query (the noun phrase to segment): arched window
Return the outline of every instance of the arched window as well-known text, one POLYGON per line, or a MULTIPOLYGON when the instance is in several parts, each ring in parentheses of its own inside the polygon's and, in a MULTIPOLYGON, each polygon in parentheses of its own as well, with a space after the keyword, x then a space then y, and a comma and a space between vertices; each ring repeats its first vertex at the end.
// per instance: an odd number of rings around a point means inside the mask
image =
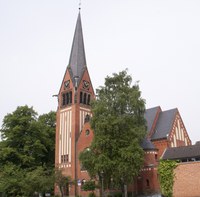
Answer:
POLYGON ((87 95, 88 94, 84 93, 84 98, 83 103, 86 104, 87 95))
POLYGON ((146 186, 149 187, 150 186, 149 183, 149 179, 146 179, 146 186))
POLYGON ((83 95, 83 92, 80 92, 80 103, 83 103, 83 97, 82 99, 83 95))
POLYGON ((72 91, 70 91, 69 94, 69 104, 72 104, 72 91))
POLYGON ((62 105, 64 106, 66 104, 65 101, 65 94, 62 94, 62 105))
POLYGON ((72 91, 68 91, 70 92, 64 93, 62 95, 62 106, 69 105, 67 104, 72 104, 72 91))
POLYGON ((156 153, 155 155, 155 159, 157 162, 158 158, 158 155, 156 153))
POLYGON ((88 94, 87 105, 90 105, 90 96, 91 98, 90 94, 88 94))
POLYGON ((91 121, 90 120, 90 115, 88 113, 85 117, 84 123, 91 121))
POLYGON ((66 93, 66 103, 68 106, 69 102, 69 93, 66 93))

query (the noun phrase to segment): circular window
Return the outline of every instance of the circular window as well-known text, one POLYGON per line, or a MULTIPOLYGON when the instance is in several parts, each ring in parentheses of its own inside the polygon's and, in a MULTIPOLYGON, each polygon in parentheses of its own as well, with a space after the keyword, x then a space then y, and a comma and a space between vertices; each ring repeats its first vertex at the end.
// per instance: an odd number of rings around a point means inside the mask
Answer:
POLYGON ((88 136, 90 133, 90 131, 88 130, 85 131, 86 136, 88 136))

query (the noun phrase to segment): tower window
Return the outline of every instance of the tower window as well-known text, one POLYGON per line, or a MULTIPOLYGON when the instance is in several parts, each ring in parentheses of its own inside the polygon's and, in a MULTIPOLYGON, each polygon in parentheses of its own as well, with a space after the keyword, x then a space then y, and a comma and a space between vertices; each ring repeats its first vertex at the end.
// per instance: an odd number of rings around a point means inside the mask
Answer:
POLYGON ((69 94, 69 104, 72 104, 72 91, 70 91, 69 94))
POLYGON ((69 93, 66 93, 66 103, 68 106, 69 102, 69 93))
POLYGON ((90 105, 90 94, 88 94, 87 105, 90 105))
POLYGON ((91 97, 92 96, 88 93, 84 92, 80 92, 80 102, 81 104, 90 105, 91 97))
POLYGON ((83 103, 83 97, 82 99, 83 95, 83 92, 80 92, 80 103, 83 103))
POLYGON ((87 95, 88 94, 84 93, 84 97, 83 104, 86 104, 87 95))
POLYGON ((62 106, 66 106, 67 105, 72 104, 72 91, 68 91, 70 92, 64 93, 62 95, 62 106))
POLYGON ((67 104, 65 102, 65 96, 67 95, 63 94, 62 97, 62 105, 63 105, 67 104))
POLYGON ((67 163, 68 161, 68 154, 64 155, 61 155, 61 163, 67 163))

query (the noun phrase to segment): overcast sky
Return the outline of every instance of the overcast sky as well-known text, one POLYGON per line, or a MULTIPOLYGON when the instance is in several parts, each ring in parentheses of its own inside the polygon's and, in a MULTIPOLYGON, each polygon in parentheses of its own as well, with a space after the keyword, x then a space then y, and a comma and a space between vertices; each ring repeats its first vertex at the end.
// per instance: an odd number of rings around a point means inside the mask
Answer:
MULTIPOLYGON (((85 47, 87 64, 94 89, 102 85, 106 76, 123 70, 127 67, 134 81, 139 81, 140 89, 145 100, 147 108, 159 106, 164 110, 178 108, 188 133, 193 143, 200 139, 200 119, 199 115, 200 109, 200 76, 200 0, 82 0, 81 13, 85 47)), ((19 106, 26 105, 31 106, 40 114, 46 113, 57 108, 57 100, 51 96, 58 93, 66 67, 67 67, 78 13, 79 0, 0 0, 0 116, 0 124, 5 115, 14 111, 19 106)))

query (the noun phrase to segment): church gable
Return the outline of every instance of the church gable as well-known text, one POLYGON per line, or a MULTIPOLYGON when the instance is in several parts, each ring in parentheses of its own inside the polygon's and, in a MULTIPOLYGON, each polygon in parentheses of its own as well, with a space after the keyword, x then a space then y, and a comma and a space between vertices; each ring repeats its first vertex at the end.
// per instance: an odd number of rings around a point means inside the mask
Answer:
POLYGON ((178 111, 177 109, 177 111, 172 128, 172 130, 169 134, 168 138, 169 142, 169 147, 173 147, 186 146, 191 145, 191 141, 188 134, 181 117, 178 111))
POLYGON ((84 89, 93 93, 94 93, 91 81, 89 75, 88 71, 86 70, 83 75, 83 77, 82 77, 79 85, 80 89, 84 89), (85 83, 86 82, 88 83, 85 83))
MULTIPOLYGON (((87 93, 85 94, 89 94, 91 95, 91 99, 94 99, 95 97, 95 96, 92 84, 90 78, 89 74, 87 70, 88 69, 86 69, 79 83, 78 90, 79 91, 83 93, 81 94, 87 93)), ((80 103, 83 104, 87 104, 87 102, 84 102, 84 98, 81 100, 80 98, 80 103)))
POLYGON ((73 102, 73 90, 74 92, 73 87, 73 83, 69 73, 68 69, 67 69, 64 76, 60 89, 58 96, 59 103, 59 107, 62 108, 68 106, 70 106, 73 102))
POLYGON ((67 89, 72 89, 73 88, 73 84, 69 73, 68 69, 67 69, 62 82, 59 93, 65 91, 67 89))

